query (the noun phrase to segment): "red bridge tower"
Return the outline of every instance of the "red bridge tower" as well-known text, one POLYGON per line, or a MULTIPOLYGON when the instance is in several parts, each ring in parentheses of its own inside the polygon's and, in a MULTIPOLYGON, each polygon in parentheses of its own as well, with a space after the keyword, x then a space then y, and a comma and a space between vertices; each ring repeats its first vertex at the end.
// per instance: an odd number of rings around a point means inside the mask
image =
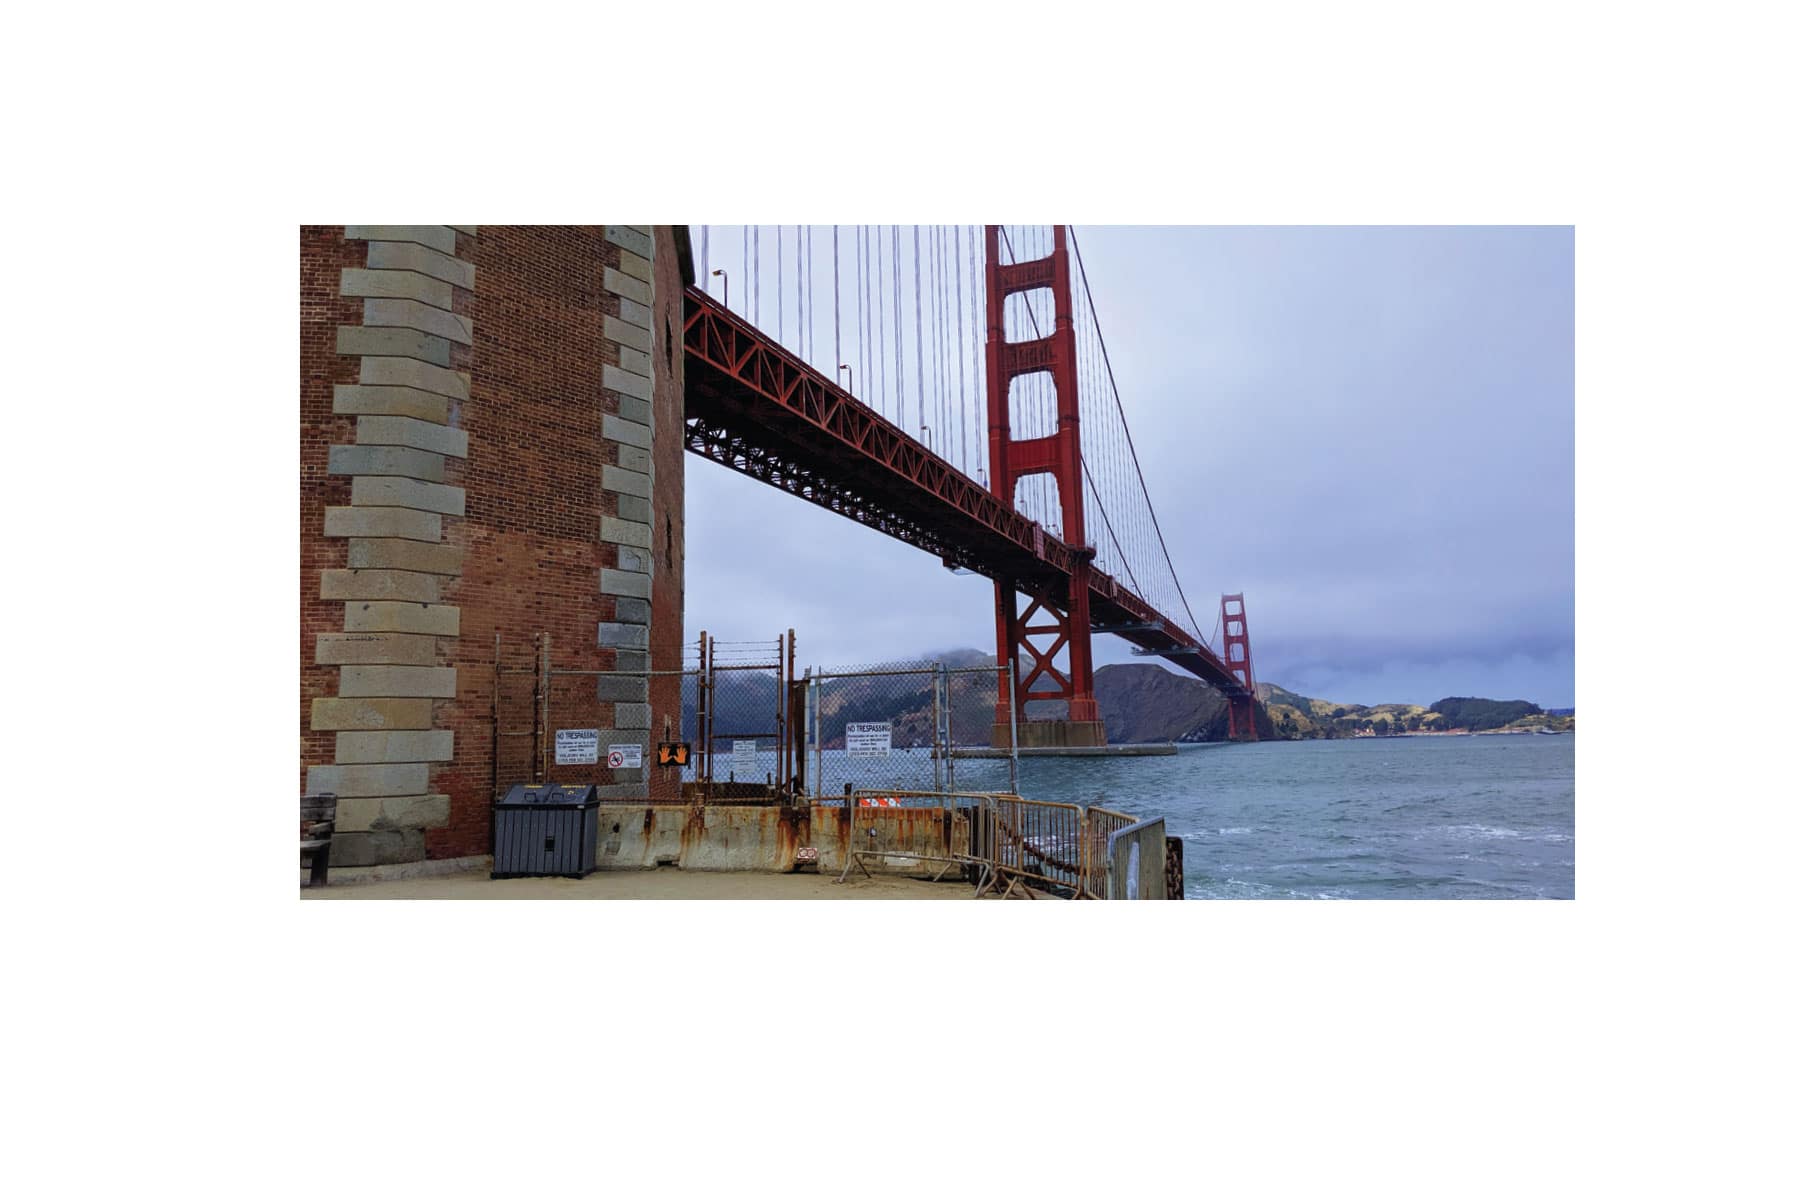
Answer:
POLYGON ((1228 696, 1229 736, 1232 741, 1256 741, 1254 682, 1243 598, 1242 593, 1221 595, 1220 618, 1223 631, 1223 656, 1227 669, 1243 684, 1244 696, 1228 696))
POLYGON ((1045 473, 1054 477, 1061 506, 1063 540, 1077 552, 1065 611, 1056 607, 1047 594, 1030 593, 1030 603, 1021 614, 1018 605, 1019 580, 1009 577, 996 578, 997 659, 1005 670, 995 722, 994 745, 1010 744, 1009 690, 1016 678, 1019 691, 1019 737, 1021 746, 1105 745, 1105 733, 1093 692, 1089 586, 1093 549, 1086 540, 1079 436, 1080 426, 1070 262, 1066 226, 1053 225, 1053 249, 1050 257, 1007 264, 1000 260, 1000 226, 988 225, 986 229, 987 365, 990 490, 1006 507, 1013 508, 1018 479, 1045 473), (1010 423, 1010 386, 1015 377, 1048 372, 1054 385, 1058 418, 1056 431, 1044 437, 1014 440, 1010 423), (1056 316, 1051 334, 1033 340, 1008 342, 1005 336, 1005 299, 1011 294, 1047 288, 1051 290, 1056 316), (1067 720, 1024 721, 1026 702, 1067 701, 1067 720), (1055 665, 1056 656, 1067 649, 1067 674, 1055 665))

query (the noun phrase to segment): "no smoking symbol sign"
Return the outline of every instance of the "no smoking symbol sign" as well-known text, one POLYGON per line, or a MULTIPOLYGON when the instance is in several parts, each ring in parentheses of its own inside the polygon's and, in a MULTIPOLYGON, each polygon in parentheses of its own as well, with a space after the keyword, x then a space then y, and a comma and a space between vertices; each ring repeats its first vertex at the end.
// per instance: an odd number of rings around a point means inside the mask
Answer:
POLYGON ((622 751, 614 749, 609 751, 607 759, 607 764, 609 768, 615 769, 623 767, 625 760, 625 756, 622 751))

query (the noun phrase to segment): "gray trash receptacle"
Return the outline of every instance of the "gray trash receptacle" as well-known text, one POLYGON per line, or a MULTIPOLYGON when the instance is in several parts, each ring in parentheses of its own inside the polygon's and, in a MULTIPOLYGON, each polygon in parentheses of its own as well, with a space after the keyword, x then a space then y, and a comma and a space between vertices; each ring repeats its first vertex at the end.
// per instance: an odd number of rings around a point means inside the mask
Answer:
POLYGON ((503 801, 496 802, 494 818, 494 851, 491 878, 560 876, 580 879, 595 869, 599 803, 594 784, 514 784, 503 801))

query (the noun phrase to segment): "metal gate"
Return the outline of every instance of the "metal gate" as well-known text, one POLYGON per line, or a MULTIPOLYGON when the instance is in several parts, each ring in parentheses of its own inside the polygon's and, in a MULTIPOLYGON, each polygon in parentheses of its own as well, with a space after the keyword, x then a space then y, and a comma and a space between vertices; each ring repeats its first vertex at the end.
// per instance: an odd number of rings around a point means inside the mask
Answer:
POLYGON ((794 686, 794 633, 792 629, 771 640, 722 641, 701 633, 693 798, 708 800, 771 800, 803 793, 801 756, 800 711, 803 703, 794 686))

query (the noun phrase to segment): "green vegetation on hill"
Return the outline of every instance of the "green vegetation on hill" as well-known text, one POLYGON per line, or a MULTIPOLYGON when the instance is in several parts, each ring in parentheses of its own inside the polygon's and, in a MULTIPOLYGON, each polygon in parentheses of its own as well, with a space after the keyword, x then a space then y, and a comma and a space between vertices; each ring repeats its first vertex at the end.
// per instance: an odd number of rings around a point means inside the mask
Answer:
POLYGON ((1542 729, 1561 733, 1574 729, 1573 709, 1555 716, 1526 701, 1499 701, 1468 697, 1449 697, 1426 707, 1399 704, 1347 705, 1301 696, 1277 685, 1260 683, 1256 687, 1258 698, 1266 708, 1275 737, 1292 739, 1352 737, 1356 736, 1542 729))
POLYGON ((1436 702, 1432 707, 1453 725, 1474 730, 1497 729, 1530 716, 1542 715, 1542 710, 1536 705, 1522 700, 1498 701, 1467 697, 1449 697, 1436 702))

